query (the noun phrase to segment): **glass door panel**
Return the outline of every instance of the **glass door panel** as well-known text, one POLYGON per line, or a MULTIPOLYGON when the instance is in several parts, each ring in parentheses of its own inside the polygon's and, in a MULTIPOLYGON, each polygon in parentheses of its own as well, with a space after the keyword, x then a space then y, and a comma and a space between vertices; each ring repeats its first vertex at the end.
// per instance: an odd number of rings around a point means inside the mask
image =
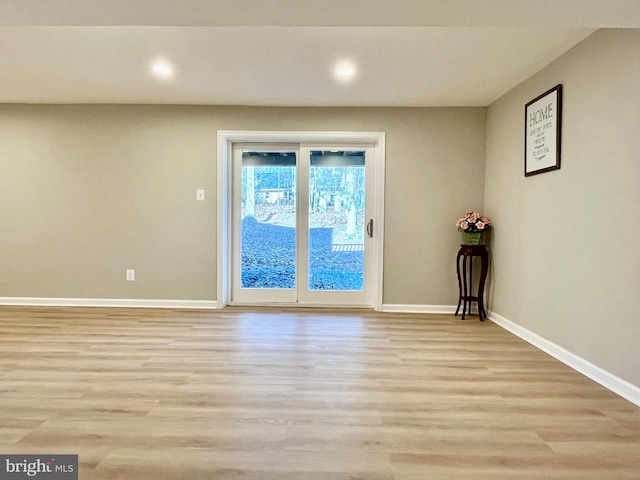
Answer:
POLYGON ((236 156, 241 158, 236 162, 237 194, 235 200, 239 205, 239 219, 235 237, 240 240, 236 262, 239 266, 234 283, 233 300, 243 302, 263 301, 272 302, 296 302, 297 231, 296 172, 297 154, 295 150, 277 150, 243 149, 236 156))
POLYGON ((311 291, 352 291, 363 292, 364 286, 365 200, 365 151, 325 150, 310 150, 309 179, 308 248, 307 269, 308 279, 307 288, 311 291))
POLYGON ((330 145, 301 145, 300 152, 299 185, 300 212, 298 254, 299 259, 298 302, 306 304, 339 305, 350 306, 371 305, 372 238, 373 230, 367 227, 372 217, 371 207, 374 203, 372 194, 374 177, 371 170, 372 146, 349 146, 334 144, 330 145))

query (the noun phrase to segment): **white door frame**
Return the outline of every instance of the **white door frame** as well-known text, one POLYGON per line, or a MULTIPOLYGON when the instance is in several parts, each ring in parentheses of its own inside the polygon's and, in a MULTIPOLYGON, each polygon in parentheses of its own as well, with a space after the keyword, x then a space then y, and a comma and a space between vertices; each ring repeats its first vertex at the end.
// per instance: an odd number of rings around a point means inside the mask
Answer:
POLYGON ((369 144, 374 145, 374 163, 375 175, 373 219, 374 234, 372 244, 372 306, 377 312, 382 310, 383 279, 384 213, 385 157, 385 132, 292 132, 254 131, 229 131, 219 130, 217 137, 218 148, 217 157, 217 305, 221 309, 229 304, 231 293, 232 243, 232 167, 234 143, 318 143, 369 144))

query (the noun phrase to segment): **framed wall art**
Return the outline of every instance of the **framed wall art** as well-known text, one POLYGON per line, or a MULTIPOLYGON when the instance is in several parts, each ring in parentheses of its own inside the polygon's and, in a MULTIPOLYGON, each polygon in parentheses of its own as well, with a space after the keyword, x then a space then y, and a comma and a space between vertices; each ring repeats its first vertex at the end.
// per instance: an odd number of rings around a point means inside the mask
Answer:
POLYGON ((529 102, 525 105, 525 177, 550 171, 560 169, 561 149, 561 125, 562 103, 562 85, 557 85, 529 102))

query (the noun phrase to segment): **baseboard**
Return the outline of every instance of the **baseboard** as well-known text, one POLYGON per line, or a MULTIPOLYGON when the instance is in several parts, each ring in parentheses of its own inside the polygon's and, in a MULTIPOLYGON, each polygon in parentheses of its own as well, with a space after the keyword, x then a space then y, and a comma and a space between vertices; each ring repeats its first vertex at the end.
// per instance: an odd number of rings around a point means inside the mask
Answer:
POLYGON ((456 306, 450 305, 425 305, 403 304, 383 304, 381 312, 396 313, 413 313, 436 314, 453 314, 456 310, 456 306))
POLYGON ((640 388, 608 372, 603 369, 576 355, 562 347, 551 342, 506 318, 498 314, 492 312, 489 316, 490 320, 505 329, 536 347, 552 356, 558 360, 636 405, 640 407, 640 388))
POLYGON ((84 298, 48 298, 26 297, 0 297, 0 305, 9 306, 53 306, 76 307, 112 307, 135 308, 173 308, 196 309, 217 309, 217 302, 206 300, 176 300, 154 299, 118 299, 84 298))

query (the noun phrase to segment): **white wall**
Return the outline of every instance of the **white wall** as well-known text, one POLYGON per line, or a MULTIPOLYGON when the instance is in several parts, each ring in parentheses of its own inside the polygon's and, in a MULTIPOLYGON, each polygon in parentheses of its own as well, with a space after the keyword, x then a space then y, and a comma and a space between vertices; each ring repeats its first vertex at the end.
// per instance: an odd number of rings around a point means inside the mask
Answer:
POLYGON ((490 291, 491 310, 636 386, 640 386, 640 245, 640 30, 599 30, 556 61, 491 105, 488 110, 485 212, 494 222, 493 268, 490 291), (523 173, 524 151, 524 105, 556 84, 563 84, 562 162, 560 170, 525 178, 523 173))

